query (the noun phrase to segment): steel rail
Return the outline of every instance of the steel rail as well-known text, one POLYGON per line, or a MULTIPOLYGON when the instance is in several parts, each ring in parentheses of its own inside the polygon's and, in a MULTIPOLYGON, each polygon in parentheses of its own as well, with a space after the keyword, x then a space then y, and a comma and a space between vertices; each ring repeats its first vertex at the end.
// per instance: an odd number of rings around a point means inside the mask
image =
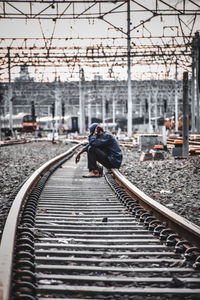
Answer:
MULTIPOLYGON (((141 295, 163 295, 167 294, 200 295, 198 285, 199 281, 194 286, 192 282, 199 274, 189 266, 195 259, 186 262, 181 260, 181 267, 177 266, 180 260, 180 252, 174 253, 177 248, 176 240, 174 246, 166 245, 160 241, 164 232, 160 232, 158 240, 150 231, 150 222, 144 216, 148 214, 141 207, 136 213, 128 203, 135 203, 116 182, 109 172, 105 174, 105 178, 90 179, 86 180, 81 177, 86 168, 83 158, 77 168, 73 159, 69 161, 56 171, 44 188, 37 203, 37 212, 34 227, 38 232, 36 236, 34 246, 35 270, 37 281, 35 293, 40 300, 47 298, 67 299, 99 299, 103 296, 108 299, 133 299, 141 299, 141 295), (159 284, 160 278, 164 276, 164 280, 169 280, 168 276, 178 278, 192 271, 191 279, 192 289, 188 283, 176 290, 170 283, 159 284), (146 277, 152 277, 155 282, 155 286, 150 283, 143 283, 146 277), (114 195, 109 187, 116 191, 114 195), (142 209, 142 215, 137 215, 142 209), (165 253, 171 250, 171 255, 165 253), (169 272, 166 278, 165 271, 169 272), (136 281, 140 277, 140 283, 136 281), (107 182, 109 186, 103 184, 107 182)), ((20 286, 15 289, 20 292, 20 286)), ((188 250, 193 251, 194 246, 188 250)), ((158 226, 154 232, 158 231, 158 226)))
MULTIPOLYGON (((104 186, 104 178, 90 179, 86 180, 81 178, 84 163, 83 159, 79 165, 79 169, 75 168, 75 161, 70 160, 69 165, 57 169, 55 176, 51 177, 37 200, 37 211, 34 226, 35 233, 33 242, 34 246, 34 260, 23 258, 24 252, 16 249, 15 255, 16 259, 12 258, 14 252, 12 247, 4 245, 4 253, 0 251, 0 268, 4 267, 4 274, 0 271, 0 300, 10 300, 11 281, 16 278, 15 287, 15 296, 22 291, 22 287, 31 289, 31 282, 23 280, 23 276, 15 277, 16 274, 7 274, 8 268, 4 262, 5 258, 9 257, 10 271, 13 265, 16 270, 23 268, 22 263, 29 263, 23 266, 25 271, 31 270, 38 280, 34 290, 21 295, 23 299, 35 299, 36 295, 42 300, 43 296, 51 299, 52 294, 59 298, 60 295, 74 295, 80 292, 91 297, 98 294, 107 295, 115 293, 124 295, 133 294, 141 295, 145 294, 160 295, 167 293, 184 295, 185 294, 200 295, 200 288, 190 288, 189 283, 197 285, 200 279, 195 277, 188 278, 188 284, 178 291, 169 285, 172 280, 167 274, 162 280, 168 285, 163 289, 162 285, 157 288, 151 287, 151 281, 159 282, 161 274, 167 270, 179 278, 183 274, 194 270, 186 265, 181 268, 171 265, 166 270, 166 262, 171 264, 179 262, 179 257, 172 251, 148 233, 148 229, 143 230, 143 225, 134 220, 131 215, 124 214, 123 205, 129 203, 129 194, 142 205, 142 200, 138 200, 140 195, 147 198, 144 206, 147 210, 151 206, 151 212, 158 203, 147 196, 136 188, 133 195, 133 187, 118 171, 112 170, 113 175, 119 184, 123 184, 124 188, 120 188, 109 172, 105 174, 106 180, 112 188, 112 181, 115 182, 113 188, 118 196, 113 195, 109 188, 104 186), (150 284, 148 288, 141 288, 136 286, 124 287, 137 278, 141 283, 146 277, 150 284), (108 280, 108 284, 102 287, 95 284, 95 280, 103 282, 106 275, 112 273, 108 280), (143 277, 139 279, 138 276, 126 277, 127 272, 133 272, 137 275, 143 272, 143 277), (58 279, 59 285, 48 284, 50 276, 53 281, 58 279), (152 279, 147 275, 154 271, 157 275, 152 279), (116 283, 121 280, 125 283, 123 288, 116 283), (159 268, 154 266, 150 267, 151 263, 159 263, 159 268), (91 273, 99 274, 97 280, 91 273), (91 192, 92 183, 97 187, 91 192), (33 271, 29 268, 31 264, 35 265, 33 271), (115 272, 120 272, 121 276, 115 276, 115 272), (124 203, 119 205, 119 198, 124 203), (107 250, 110 255, 105 256, 107 250), (121 192, 125 195, 119 197, 121 192), (6 275, 7 279, 1 278, 6 275), (151 259, 147 260, 150 254, 151 259)), ((23 215, 17 223, 18 229, 13 229, 14 211, 13 217, 5 235, 5 243, 10 239, 10 230, 14 240, 16 231, 27 228, 19 224, 26 224, 27 215, 23 221, 23 215)), ((34 179, 39 184, 47 174, 53 172, 45 163, 39 177, 34 179)), ((62 158, 74 153, 76 146, 54 159, 53 168, 55 162, 63 163, 62 158)), ((23 198, 28 199, 25 205, 28 205, 36 185, 23 198)), ((156 209, 160 213, 162 204, 156 209)), ((20 197, 18 202, 25 202, 20 197)), ((194 250, 193 246, 190 250, 194 250)))
POLYGON ((22 187, 16 196, 11 207, 4 229, 1 241, 0 252, 0 300, 10 300, 10 294, 12 275, 13 256, 14 252, 15 241, 16 231, 20 216, 20 211, 25 202, 26 198, 42 176, 48 170, 55 164, 75 151, 81 144, 80 142, 79 144, 74 146, 69 150, 54 158, 45 163, 31 175, 22 187))
POLYGON ((130 197, 138 202, 140 206, 151 213, 151 214, 162 222, 165 222, 169 228, 173 230, 177 233, 195 246, 200 248, 200 227, 172 211, 163 205, 154 200, 140 190, 123 176, 117 169, 112 169, 112 172, 118 184, 124 188, 126 192, 130 197))

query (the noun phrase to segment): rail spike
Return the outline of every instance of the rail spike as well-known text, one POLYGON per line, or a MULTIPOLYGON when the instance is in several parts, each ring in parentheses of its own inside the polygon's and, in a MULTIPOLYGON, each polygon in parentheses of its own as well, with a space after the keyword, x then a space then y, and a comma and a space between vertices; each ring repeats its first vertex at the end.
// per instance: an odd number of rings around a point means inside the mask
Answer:
POLYGON ((186 240, 180 240, 182 241, 178 241, 175 246, 175 252, 178 253, 184 253, 186 251, 187 247, 192 247, 191 243, 186 240))

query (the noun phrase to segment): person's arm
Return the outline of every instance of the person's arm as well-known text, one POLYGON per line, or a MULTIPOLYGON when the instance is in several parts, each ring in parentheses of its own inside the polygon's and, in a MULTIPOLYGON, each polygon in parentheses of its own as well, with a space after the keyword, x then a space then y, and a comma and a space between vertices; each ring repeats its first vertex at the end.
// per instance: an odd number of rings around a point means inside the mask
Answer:
POLYGON ((91 136, 89 139, 89 143, 91 146, 98 147, 103 147, 109 145, 111 142, 111 136, 107 134, 103 134, 99 136, 91 136))
POLYGON ((84 148, 81 148, 83 149, 79 151, 75 157, 75 161, 77 164, 80 160, 81 155, 83 152, 87 152, 89 145, 88 143, 84 148))

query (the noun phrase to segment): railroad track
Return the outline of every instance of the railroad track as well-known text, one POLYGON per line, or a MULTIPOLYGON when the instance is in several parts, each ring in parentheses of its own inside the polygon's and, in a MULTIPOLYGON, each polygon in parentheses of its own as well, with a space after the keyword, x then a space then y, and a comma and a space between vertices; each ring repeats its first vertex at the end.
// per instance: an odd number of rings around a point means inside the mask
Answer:
POLYGON ((24 299, 28 300, 61 299, 156 299, 200 299, 200 293, 200 228, 173 213, 148 197, 131 184, 116 170, 106 173, 105 177, 88 179, 82 178, 82 174, 86 172, 86 161, 83 157, 79 164, 75 165, 73 154, 78 146, 74 146, 73 149, 46 164, 36 171, 17 195, 12 207, 4 230, 0 252, 0 300, 24 299))
MULTIPOLYGON (((198 147, 196 148, 200 147, 200 142, 199 138, 195 140, 194 137, 190 137, 189 140, 189 146, 193 147, 194 146, 198 147)), ((172 145, 173 145, 175 140, 179 140, 181 141, 183 140, 182 137, 168 137, 167 140, 167 144, 172 145)))

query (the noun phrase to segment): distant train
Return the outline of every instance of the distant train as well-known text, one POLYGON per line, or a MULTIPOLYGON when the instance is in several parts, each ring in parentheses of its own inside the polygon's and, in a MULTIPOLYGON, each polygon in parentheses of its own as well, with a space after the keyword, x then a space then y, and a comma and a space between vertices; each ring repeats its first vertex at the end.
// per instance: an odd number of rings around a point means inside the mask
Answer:
POLYGON ((54 128, 57 129, 62 127, 63 132, 75 132, 79 130, 78 125, 78 118, 77 116, 73 116, 67 115, 69 116, 60 117, 58 116, 53 118, 48 116, 38 118, 37 122, 37 126, 38 130, 46 131, 50 131, 54 128))
POLYGON ((32 115, 24 115, 22 118, 22 131, 25 132, 33 132, 35 131, 37 127, 36 116, 33 117, 32 115))
MULTIPOLYGON (((22 113, 12 116, 13 130, 19 132, 32 133, 36 131, 52 131, 53 128, 56 129, 62 128, 63 132, 74 132, 79 131, 78 120, 78 116, 64 116, 64 118, 59 116, 52 118, 52 116, 39 117, 31 118, 33 116, 22 113)), ((123 132, 127 130, 127 118, 123 117, 117 117, 115 125, 112 123, 112 119, 106 119, 106 123, 103 125, 106 127, 110 124, 112 124, 112 129, 114 125, 115 129, 121 128, 123 132)), ((1 116, 1 129, 4 133, 6 137, 11 135, 10 126, 10 117, 8 113, 5 117, 1 116)), ((170 131, 175 129, 175 124, 174 117, 165 119, 165 121, 163 117, 159 117, 157 121, 159 126, 164 126, 170 131)), ((132 124, 137 125, 141 124, 148 123, 148 118, 140 117, 132 119, 132 124)), ((178 130, 182 130, 182 116, 180 116, 178 120, 178 130)), ((97 122, 101 123, 103 121, 100 119, 92 118, 92 122, 97 122)), ((190 116, 189 121, 189 129, 191 129, 191 123, 192 121, 190 116)), ((86 129, 88 126, 88 120, 86 117, 86 129)))
MULTIPOLYGON (((65 116, 64 118, 58 117, 53 118, 51 117, 39 117, 41 118, 34 117, 34 119, 31 115, 23 114, 25 113, 20 113, 12 116, 12 121, 13 125, 12 127, 14 131, 21 132, 33 133, 37 130, 42 131, 51 131, 54 127, 55 129, 61 127, 63 131, 70 132, 74 132, 78 131, 78 117, 76 116, 65 116)), ((6 136, 7 136, 11 135, 10 128, 10 115, 8 114, 4 117, 1 116, 1 124, 2 132, 4 132, 6 136)))
MULTIPOLYGON (((14 131, 21 132, 32 132, 36 130, 37 123, 36 122, 36 118, 32 119, 32 116, 28 115, 25 115, 24 113, 20 113, 16 115, 13 115, 12 118, 12 127, 14 131)), ((5 136, 9 136, 11 135, 10 124, 10 115, 8 114, 5 116, 1 116, 1 128, 3 133, 4 131, 5 136)))

